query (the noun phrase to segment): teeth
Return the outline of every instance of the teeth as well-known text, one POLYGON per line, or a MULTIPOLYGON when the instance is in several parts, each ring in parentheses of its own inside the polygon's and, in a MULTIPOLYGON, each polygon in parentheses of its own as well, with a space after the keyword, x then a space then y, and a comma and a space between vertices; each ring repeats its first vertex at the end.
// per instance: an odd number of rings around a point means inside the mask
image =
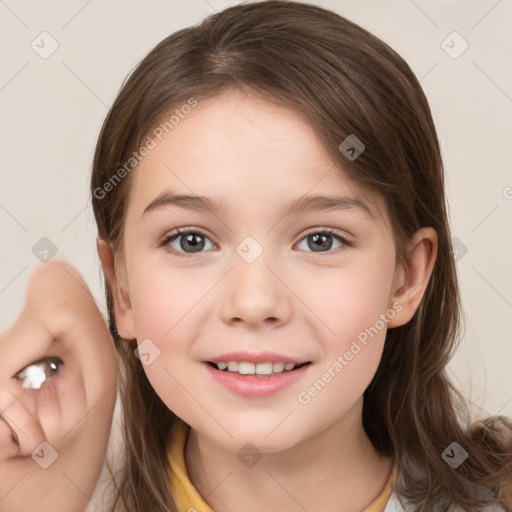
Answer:
POLYGON ((292 370, 297 366, 295 363, 273 362, 254 363, 245 361, 220 361, 216 363, 219 370, 226 370, 230 372, 237 372, 242 375, 270 375, 292 370))
POLYGON ((231 361, 227 362, 228 369, 230 372, 234 372, 238 371, 238 366, 239 366, 238 362, 234 361, 231 361))
POLYGON ((238 372, 241 374, 255 374, 255 364, 250 362, 239 362, 238 365, 238 372))
POLYGON ((274 362, 272 366, 272 370, 274 373, 278 373, 282 372, 285 367, 285 363, 279 362, 274 362))

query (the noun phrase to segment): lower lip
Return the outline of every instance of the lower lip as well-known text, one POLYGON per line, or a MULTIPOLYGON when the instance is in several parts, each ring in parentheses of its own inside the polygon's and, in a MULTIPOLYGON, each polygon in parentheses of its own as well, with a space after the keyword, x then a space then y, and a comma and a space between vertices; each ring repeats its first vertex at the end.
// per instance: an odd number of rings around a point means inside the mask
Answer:
POLYGON ((269 396, 274 394, 289 386, 301 378, 305 374, 311 363, 305 365, 297 369, 268 377, 259 377, 251 375, 241 375, 219 370, 214 368, 207 363, 203 363, 214 379, 221 384, 233 392, 241 396, 249 398, 256 398, 269 396))

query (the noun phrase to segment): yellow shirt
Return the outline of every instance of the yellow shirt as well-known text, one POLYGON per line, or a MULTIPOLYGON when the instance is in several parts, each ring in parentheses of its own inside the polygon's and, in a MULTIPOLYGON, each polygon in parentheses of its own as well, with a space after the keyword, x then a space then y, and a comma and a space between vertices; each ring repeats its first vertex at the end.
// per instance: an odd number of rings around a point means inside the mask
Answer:
MULTIPOLYGON (((170 473, 170 484, 171 490, 180 512, 214 512, 212 508, 206 503, 193 485, 188 474, 185 463, 185 448, 190 428, 188 424, 177 418, 172 434, 174 442, 171 444, 168 456, 171 468, 170 473)), ((398 466, 396 463, 384 488, 381 493, 363 512, 383 512, 394 488, 398 471, 398 466)))

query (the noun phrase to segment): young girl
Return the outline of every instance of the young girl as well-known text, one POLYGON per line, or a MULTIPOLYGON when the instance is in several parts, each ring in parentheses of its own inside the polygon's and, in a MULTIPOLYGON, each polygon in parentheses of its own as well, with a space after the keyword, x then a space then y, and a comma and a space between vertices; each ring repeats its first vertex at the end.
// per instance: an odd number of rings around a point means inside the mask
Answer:
POLYGON ((404 60, 375 36, 331 11, 303 3, 268 1, 237 5, 208 17, 199 25, 172 33, 147 55, 124 84, 103 125, 94 157, 90 192, 99 233, 98 250, 105 272, 110 325, 122 362, 122 396, 126 453, 112 510, 150 511, 379 511, 512 510, 512 424, 503 416, 471 423, 462 396, 452 387, 445 370, 459 335, 459 294, 445 202, 442 160, 431 113, 419 83, 404 60))

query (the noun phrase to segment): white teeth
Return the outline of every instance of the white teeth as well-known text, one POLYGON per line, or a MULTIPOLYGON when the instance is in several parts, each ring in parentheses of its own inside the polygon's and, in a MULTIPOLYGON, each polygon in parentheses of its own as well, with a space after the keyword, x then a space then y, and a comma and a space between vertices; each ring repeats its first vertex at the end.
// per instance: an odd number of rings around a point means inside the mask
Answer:
POLYGON ((254 374, 255 372, 255 364, 250 362, 239 362, 238 365, 238 372, 241 374, 254 374))
POLYGON ((270 375, 292 370, 296 367, 296 363, 272 362, 255 363, 244 361, 220 361, 216 363, 219 370, 227 370, 230 372, 237 372, 243 375, 270 375))
POLYGON ((238 371, 239 363, 235 361, 229 361, 228 363, 227 361, 228 370, 232 372, 234 372, 238 371))
POLYGON ((260 363, 256 364, 255 371, 256 374, 265 375, 269 375, 273 373, 273 364, 270 362, 266 363, 260 363))
POLYGON ((275 373, 280 373, 284 370, 285 366, 285 363, 279 362, 274 362, 272 366, 272 371, 275 373))

